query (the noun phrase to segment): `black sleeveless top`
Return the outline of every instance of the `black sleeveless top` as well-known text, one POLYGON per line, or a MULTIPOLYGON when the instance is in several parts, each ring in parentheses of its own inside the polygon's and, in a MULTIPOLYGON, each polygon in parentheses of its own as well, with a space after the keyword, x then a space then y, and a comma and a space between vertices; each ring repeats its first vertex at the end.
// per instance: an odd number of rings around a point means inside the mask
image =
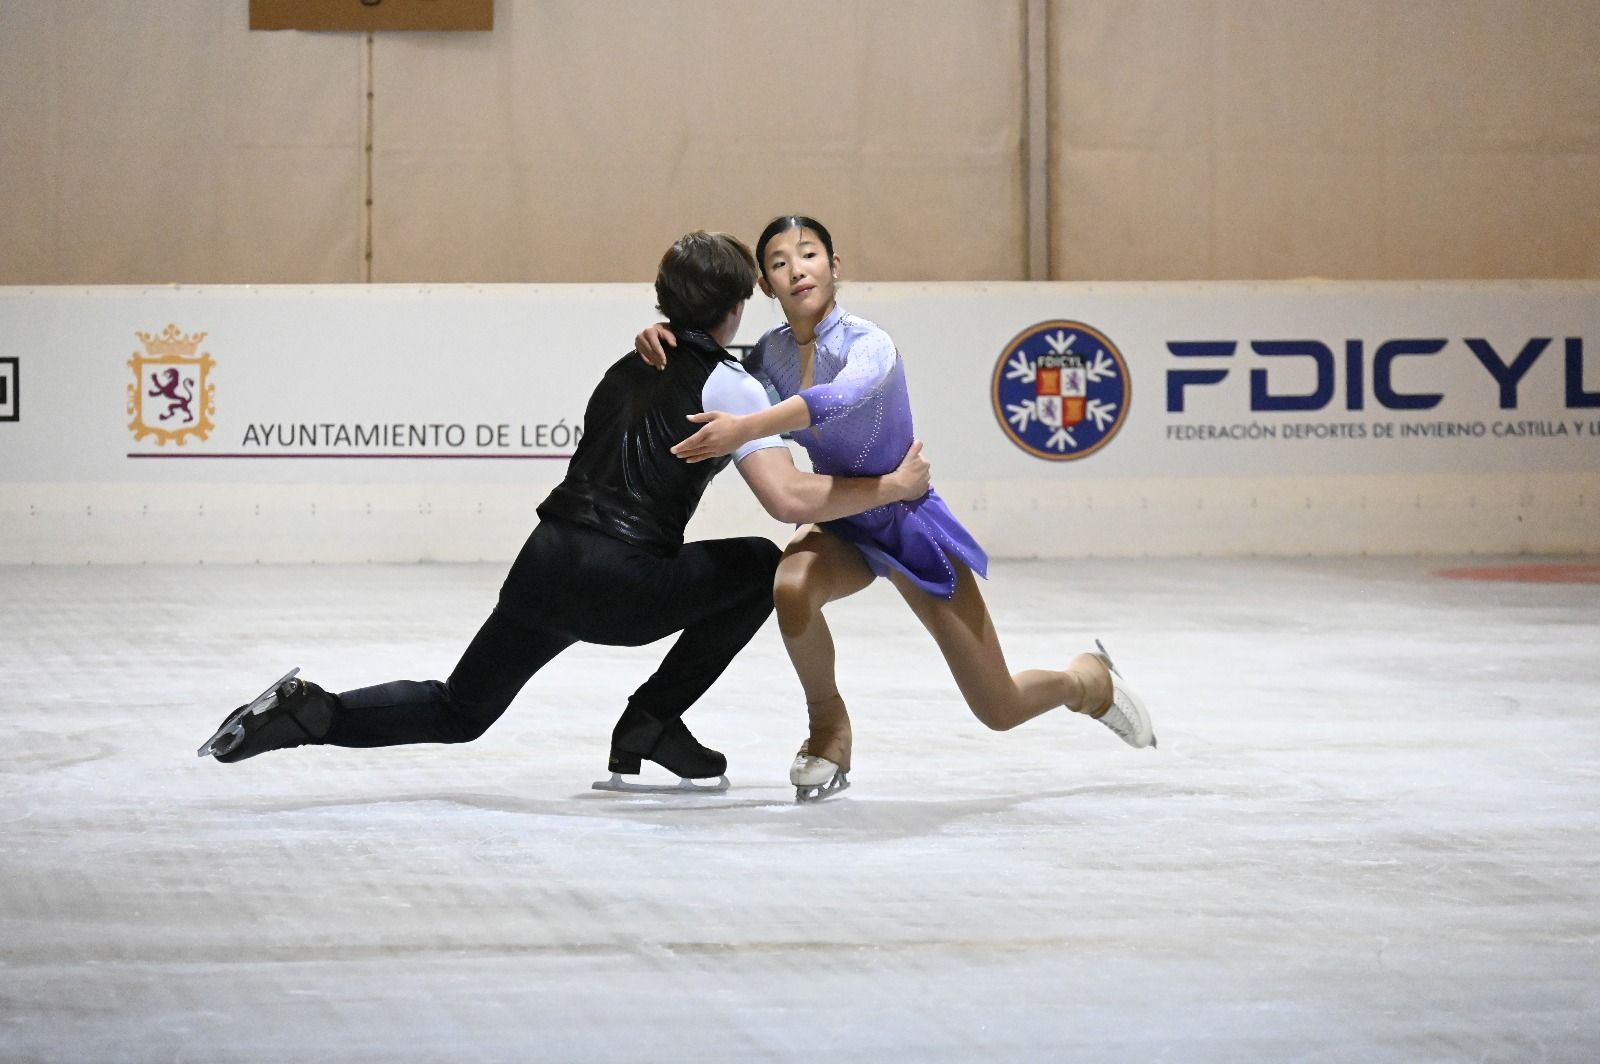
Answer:
POLYGON ((667 369, 657 370, 631 351, 611 366, 592 394, 585 412, 582 436, 563 480, 537 509, 538 516, 577 523, 661 555, 674 555, 683 544, 685 528, 712 477, 728 465, 731 456, 690 464, 670 454, 670 448, 700 428, 686 416, 704 411, 709 379, 731 372, 743 376, 743 371, 722 347, 701 331, 677 330, 678 346, 670 348, 667 369))

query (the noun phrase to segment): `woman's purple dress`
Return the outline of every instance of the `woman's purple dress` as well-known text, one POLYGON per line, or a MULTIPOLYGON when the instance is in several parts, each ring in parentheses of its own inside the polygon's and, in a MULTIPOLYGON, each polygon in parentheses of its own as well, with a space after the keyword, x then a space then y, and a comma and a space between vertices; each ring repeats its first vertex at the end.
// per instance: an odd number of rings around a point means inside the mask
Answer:
MULTIPOLYGON (((766 333, 746 361, 747 370, 780 399, 799 394, 809 407, 812 425, 791 435, 808 452, 815 472, 828 475, 871 476, 892 472, 902 460, 915 437, 903 363, 889 335, 877 326, 835 306, 817 328, 813 386, 802 390, 800 350, 788 325, 779 326, 766 333)), ((914 502, 898 502, 823 524, 828 531, 859 548, 876 576, 899 570, 928 592, 949 599, 955 594, 956 578, 949 558, 957 558, 975 573, 986 576, 988 557, 933 489, 914 502)))

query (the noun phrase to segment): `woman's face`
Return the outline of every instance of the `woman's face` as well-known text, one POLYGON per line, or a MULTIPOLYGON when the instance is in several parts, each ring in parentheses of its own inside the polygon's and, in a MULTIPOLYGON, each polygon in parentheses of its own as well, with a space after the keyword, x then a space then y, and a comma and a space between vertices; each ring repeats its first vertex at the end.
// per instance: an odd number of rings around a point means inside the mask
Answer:
POLYGON ((811 229, 797 228, 785 231, 772 238, 765 249, 760 285, 764 293, 778 299, 786 317, 820 319, 834 302, 838 257, 829 255, 820 238, 811 229))

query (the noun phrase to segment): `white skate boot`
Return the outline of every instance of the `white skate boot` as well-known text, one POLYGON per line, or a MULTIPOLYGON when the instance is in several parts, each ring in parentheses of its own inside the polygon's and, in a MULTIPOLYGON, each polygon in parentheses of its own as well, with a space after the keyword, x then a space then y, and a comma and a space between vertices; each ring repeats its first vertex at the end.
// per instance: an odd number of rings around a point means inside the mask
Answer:
POLYGON ((1125 683, 1101 642, 1097 639, 1095 656, 1104 664, 1111 676, 1113 691, 1113 703, 1097 719, 1131 746, 1137 748, 1156 747, 1157 743, 1150 717, 1142 698, 1125 683))
POLYGON ((849 787, 848 774, 835 762, 826 758, 810 756, 808 752, 809 741, 802 745, 791 766, 789 776, 791 782, 796 788, 796 802, 803 803, 818 801, 849 787))
POLYGON ((852 735, 848 713, 842 699, 838 695, 808 703, 808 715, 810 719, 810 735, 800 748, 791 766, 790 781, 796 788, 796 802, 801 803, 815 802, 848 788, 852 735))

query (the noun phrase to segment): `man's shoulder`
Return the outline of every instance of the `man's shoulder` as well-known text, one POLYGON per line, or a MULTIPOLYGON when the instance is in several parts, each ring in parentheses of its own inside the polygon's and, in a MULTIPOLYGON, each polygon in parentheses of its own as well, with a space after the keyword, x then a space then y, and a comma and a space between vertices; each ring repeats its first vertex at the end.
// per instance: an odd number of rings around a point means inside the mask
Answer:
POLYGON ((737 360, 730 359, 716 362, 710 369, 709 376, 719 376, 737 379, 747 379, 754 381, 755 379, 746 366, 737 360))
POLYGON ((701 381, 714 369, 718 361, 695 349, 682 346, 668 349, 665 370, 658 370, 631 349, 610 365, 603 376, 605 380, 634 387, 669 381, 701 381))
POLYGON ((603 376, 607 378, 632 376, 651 368, 638 354, 630 350, 609 364, 603 376))
POLYGON ((720 410, 732 413, 750 413, 771 405, 765 387, 740 364, 732 361, 723 361, 714 366, 706 378, 702 391, 702 405, 705 410, 720 410))

